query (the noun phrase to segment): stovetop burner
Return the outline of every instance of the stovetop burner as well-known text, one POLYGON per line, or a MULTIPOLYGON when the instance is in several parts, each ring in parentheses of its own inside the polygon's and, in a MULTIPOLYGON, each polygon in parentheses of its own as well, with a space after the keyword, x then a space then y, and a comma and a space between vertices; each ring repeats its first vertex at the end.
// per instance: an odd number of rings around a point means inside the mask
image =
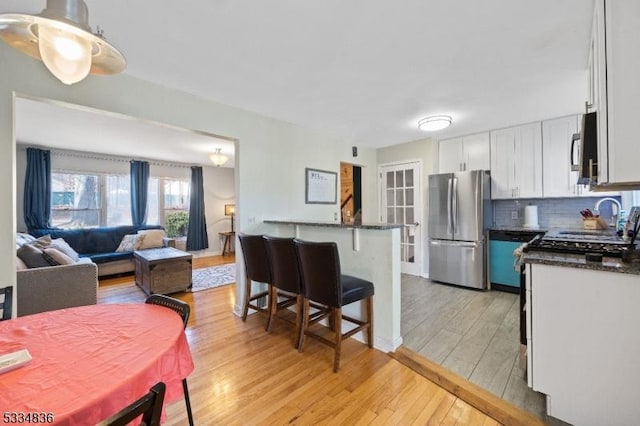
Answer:
POLYGON ((532 240, 524 250, 526 252, 549 252, 577 254, 596 253, 611 257, 621 257, 623 252, 628 248, 628 244, 620 243, 585 241, 550 239, 543 237, 532 240))

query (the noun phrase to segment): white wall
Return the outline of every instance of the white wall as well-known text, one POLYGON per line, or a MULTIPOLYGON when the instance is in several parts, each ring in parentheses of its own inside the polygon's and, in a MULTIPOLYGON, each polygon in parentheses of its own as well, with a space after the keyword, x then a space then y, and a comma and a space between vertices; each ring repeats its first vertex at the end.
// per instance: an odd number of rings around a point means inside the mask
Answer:
POLYGON ((434 166, 436 164, 437 152, 437 142, 433 139, 429 138, 420 140, 378 149, 377 152, 377 161, 379 165, 404 162, 414 160, 420 160, 422 164, 422 189, 421 193, 422 197, 423 213, 420 222, 422 226, 420 228, 420 233, 422 244, 422 275, 426 276, 428 272, 428 246, 427 241, 428 197, 427 191, 428 189, 428 175, 435 173, 434 166))
MULTIPOLYGON (((224 204, 235 203, 234 168, 210 167, 204 166, 203 171, 205 202, 205 212, 209 244, 209 249, 194 253, 195 255, 220 254, 222 250, 221 242, 218 233, 231 230, 230 218, 224 216, 224 204)), ((68 151, 53 149, 51 158, 52 170, 58 170, 84 172, 92 172, 129 175, 130 162, 120 157, 111 157, 107 155, 86 153, 78 151, 68 151)), ((23 214, 24 179, 26 168, 26 148, 30 145, 22 145, 19 140, 16 151, 17 180, 16 184, 17 216, 17 231, 26 232, 23 214)), ((186 165, 163 163, 150 160, 150 175, 156 177, 167 177, 181 179, 189 181, 191 177, 190 165, 186 165)), ((43 146, 38 147, 42 149, 48 149, 43 146)))
MULTIPOLYGON (((270 227, 258 223, 265 218, 294 218, 312 220, 332 220, 339 209, 338 205, 304 205, 304 167, 310 167, 338 172, 340 161, 353 162, 350 143, 318 132, 203 99, 195 95, 166 88, 123 74, 108 77, 92 76, 73 86, 63 85, 47 72, 42 63, 24 55, 0 42, 0 60, 2 76, 0 80, 0 197, 4 202, 0 214, 0 283, 15 285, 16 182, 13 122, 13 97, 16 93, 29 97, 53 99, 173 125, 180 127, 228 137, 238 140, 236 148, 236 182, 237 230, 247 232, 269 231, 270 227)), ((375 191, 376 183, 376 152, 371 149, 359 148, 358 164, 364 166, 363 207, 363 221, 371 221, 377 204, 375 191)), ((239 273, 237 299, 239 304, 243 296, 244 274, 239 273)), ((240 269, 244 266, 239 258, 240 269)))

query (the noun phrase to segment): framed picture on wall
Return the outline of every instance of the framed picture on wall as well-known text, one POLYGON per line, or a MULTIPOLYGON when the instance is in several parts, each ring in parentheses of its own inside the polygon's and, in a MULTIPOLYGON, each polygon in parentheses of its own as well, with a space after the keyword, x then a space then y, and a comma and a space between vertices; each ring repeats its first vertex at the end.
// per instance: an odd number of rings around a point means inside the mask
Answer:
POLYGON ((306 204, 337 204, 337 172, 326 171, 309 168, 305 168, 305 198, 306 204))

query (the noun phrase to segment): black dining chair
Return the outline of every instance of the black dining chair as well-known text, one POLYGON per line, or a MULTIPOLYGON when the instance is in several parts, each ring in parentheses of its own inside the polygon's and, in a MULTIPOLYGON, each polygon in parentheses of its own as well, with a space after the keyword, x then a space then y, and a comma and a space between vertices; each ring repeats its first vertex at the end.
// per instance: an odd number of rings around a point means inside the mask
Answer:
MULTIPOLYGON (((144 303, 162 306, 170 309, 179 314, 182 319, 184 328, 186 328, 190 314, 190 306, 185 302, 165 295, 157 294, 151 294, 144 303)), ((183 390, 186 406, 189 424, 190 426, 194 426, 192 411, 189 394, 187 380, 185 377, 182 381, 183 386, 183 390)))
POLYGON ((265 245, 271 273, 271 282, 269 299, 270 303, 268 311, 267 331, 270 332, 275 318, 277 318, 294 325, 295 347, 299 347, 302 316, 303 298, 296 252, 293 238, 285 238, 264 236, 265 245), (290 317, 284 315, 279 317, 278 312, 288 311, 288 307, 296 305, 295 320, 291 321, 290 317))
POLYGON ((142 421, 141 425, 150 426, 159 426, 165 394, 166 386, 162 381, 151 387, 149 392, 131 404, 112 416, 98 424, 98 426, 125 426, 137 418, 142 415, 142 421))
POLYGON ((3 301, 0 307, 2 311, 1 320, 6 320, 11 319, 12 315, 13 288, 12 286, 7 286, 9 287, 0 288, 0 296, 4 295, 3 301))
POLYGON ((303 350, 305 335, 310 336, 334 348, 334 360, 333 371, 337 372, 340 366, 341 348, 343 340, 361 331, 366 331, 366 338, 369 348, 373 348, 373 305, 374 285, 369 281, 341 273, 340 259, 336 243, 330 242, 310 242, 294 239, 298 258, 304 298, 302 329, 299 350, 303 350), (365 300, 366 310, 366 319, 362 320, 350 317, 342 314, 342 307, 361 300, 365 300), (330 328, 334 334, 334 339, 330 340, 323 336, 324 333, 318 333, 311 328, 324 318, 328 318, 330 328), (357 325, 346 333, 342 333, 342 323, 343 319, 357 325), (313 301, 324 308, 310 311, 310 305, 313 301))
POLYGON ((268 308, 271 304, 269 299, 271 280, 271 274, 266 249, 265 241, 262 235, 252 235, 240 233, 239 238, 242 250, 246 273, 244 301, 242 319, 245 322, 250 308, 262 313, 268 314, 268 308), (264 283, 268 286, 267 290, 252 294, 252 282, 264 283), (261 306, 261 300, 267 299, 266 307, 261 306))

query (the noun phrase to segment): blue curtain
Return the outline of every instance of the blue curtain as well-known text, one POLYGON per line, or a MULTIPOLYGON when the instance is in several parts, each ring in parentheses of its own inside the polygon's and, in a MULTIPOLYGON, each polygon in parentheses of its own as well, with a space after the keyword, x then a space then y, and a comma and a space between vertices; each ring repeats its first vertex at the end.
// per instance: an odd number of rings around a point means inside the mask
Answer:
POLYGON ((27 156, 27 161, 25 177, 24 194, 23 206, 25 223, 29 231, 33 229, 44 228, 50 228, 51 200, 51 168, 50 151, 33 148, 27 148, 26 152, 27 156))
POLYGON ((206 225, 202 167, 191 166, 191 179, 189 220, 186 245, 187 251, 200 250, 208 248, 208 238, 206 225))
POLYGON ((137 226, 144 225, 146 222, 147 208, 149 173, 149 163, 144 161, 137 161, 131 161, 130 172, 130 187, 131 205, 132 225, 137 226))

